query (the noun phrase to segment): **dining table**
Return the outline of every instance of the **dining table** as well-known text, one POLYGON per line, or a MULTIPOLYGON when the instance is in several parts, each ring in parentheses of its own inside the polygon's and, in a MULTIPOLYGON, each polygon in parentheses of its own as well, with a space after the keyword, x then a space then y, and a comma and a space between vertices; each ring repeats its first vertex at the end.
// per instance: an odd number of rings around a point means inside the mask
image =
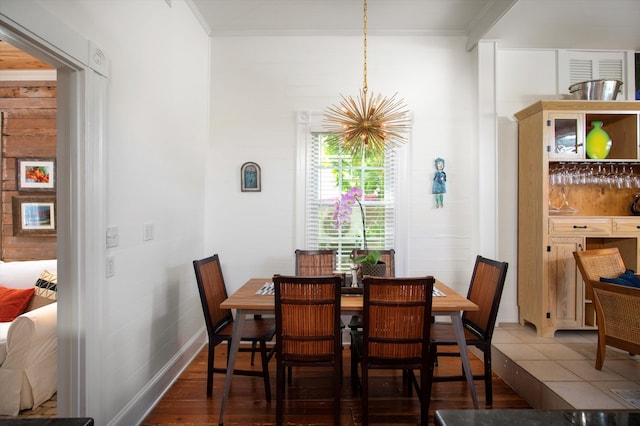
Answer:
MULTIPOLYGON (((247 315, 267 314, 274 313, 275 307, 271 278, 250 278, 246 283, 221 303, 220 308, 236 310, 233 332, 228 358, 227 371, 221 405, 219 425, 223 425, 223 419, 240 343, 242 332, 247 315)), ((432 303, 432 315, 437 316, 449 316, 453 326, 468 387, 472 397, 474 408, 478 409, 478 402, 473 380, 462 321, 462 311, 476 311, 480 308, 474 303, 436 279, 434 289, 432 303)), ((346 293, 341 296, 341 315, 357 315, 362 313, 363 307, 363 295, 346 293)))

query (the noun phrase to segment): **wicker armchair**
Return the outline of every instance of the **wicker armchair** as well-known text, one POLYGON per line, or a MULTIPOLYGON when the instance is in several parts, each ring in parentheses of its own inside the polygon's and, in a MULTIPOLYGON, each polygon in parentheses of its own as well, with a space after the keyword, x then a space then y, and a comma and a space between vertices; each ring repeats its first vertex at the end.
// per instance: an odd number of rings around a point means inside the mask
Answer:
POLYGON ((614 247, 615 248, 595 249, 573 252, 578 267, 585 283, 585 299, 592 299, 592 282, 600 282, 600 277, 611 278, 617 278, 627 270, 618 248, 614 247))
POLYGON ((591 282, 598 325, 598 343, 595 368, 601 370, 605 357, 607 345, 627 351, 631 354, 640 354, 640 325, 638 317, 640 310, 640 289, 616 284, 597 282, 591 282))
POLYGON ((631 287, 608 283, 600 282, 600 278, 617 278, 627 270, 617 247, 573 252, 581 274, 585 282, 586 298, 592 298, 594 305, 598 330, 598 341, 595 368, 601 370, 605 357, 607 345, 636 354, 640 353, 640 324, 637 319, 640 311, 640 289, 631 287))

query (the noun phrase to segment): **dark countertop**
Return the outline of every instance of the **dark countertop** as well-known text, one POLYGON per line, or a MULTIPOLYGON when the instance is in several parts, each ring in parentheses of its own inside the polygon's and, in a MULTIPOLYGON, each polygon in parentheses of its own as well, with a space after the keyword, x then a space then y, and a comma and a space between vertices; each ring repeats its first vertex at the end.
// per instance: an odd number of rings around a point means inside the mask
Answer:
POLYGON ((94 425, 94 420, 91 418, 0 418, 0 426, 42 426, 46 425, 57 426, 90 426, 94 425))
POLYGON ((511 426, 516 425, 529 426, 537 425, 546 426, 585 425, 592 426, 640 426, 640 411, 624 410, 532 410, 528 409, 514 410, 472 410, 436 410, 434 417, 436 426, 511 426))

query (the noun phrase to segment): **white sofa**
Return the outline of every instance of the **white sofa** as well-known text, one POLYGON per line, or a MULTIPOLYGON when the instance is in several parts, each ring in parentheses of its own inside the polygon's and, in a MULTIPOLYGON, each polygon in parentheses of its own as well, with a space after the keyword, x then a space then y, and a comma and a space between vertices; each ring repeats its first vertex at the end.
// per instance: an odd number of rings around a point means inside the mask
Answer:
MULTIPOLYGON (((24 313, 11 322, 0 323, 0 415, 17 415, 20 410, 35 408, 52 397, 57 388, 57 301, 24 313)), ((0 286, 17 289, 34 287, 42 272, 46 270, 53 274, 57 274, 57 260, 48 260, 7 262, 0 262, 0 286)))

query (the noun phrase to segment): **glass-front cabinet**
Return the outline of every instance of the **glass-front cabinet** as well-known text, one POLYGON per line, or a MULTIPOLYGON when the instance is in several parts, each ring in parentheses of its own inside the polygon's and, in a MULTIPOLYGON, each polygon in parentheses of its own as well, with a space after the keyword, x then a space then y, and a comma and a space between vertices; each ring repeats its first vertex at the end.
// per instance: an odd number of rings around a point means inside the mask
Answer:
POLYGON ((640 229, 640 202, 633 210, 632 206, 640 191, 639 122, 640 102, 572 101, 540 101, 515 114, 518 124, 518 300, 520 322, 534 325, 541 336, 551 336, 558 329, 591 329, 597 327, 590 290, 585 287, 573 257, 573 251, 618 246, 628 268, 636 270, 638 264, 640 229), (603 129, 606 138, 589 136, 594 128, 603 129))

